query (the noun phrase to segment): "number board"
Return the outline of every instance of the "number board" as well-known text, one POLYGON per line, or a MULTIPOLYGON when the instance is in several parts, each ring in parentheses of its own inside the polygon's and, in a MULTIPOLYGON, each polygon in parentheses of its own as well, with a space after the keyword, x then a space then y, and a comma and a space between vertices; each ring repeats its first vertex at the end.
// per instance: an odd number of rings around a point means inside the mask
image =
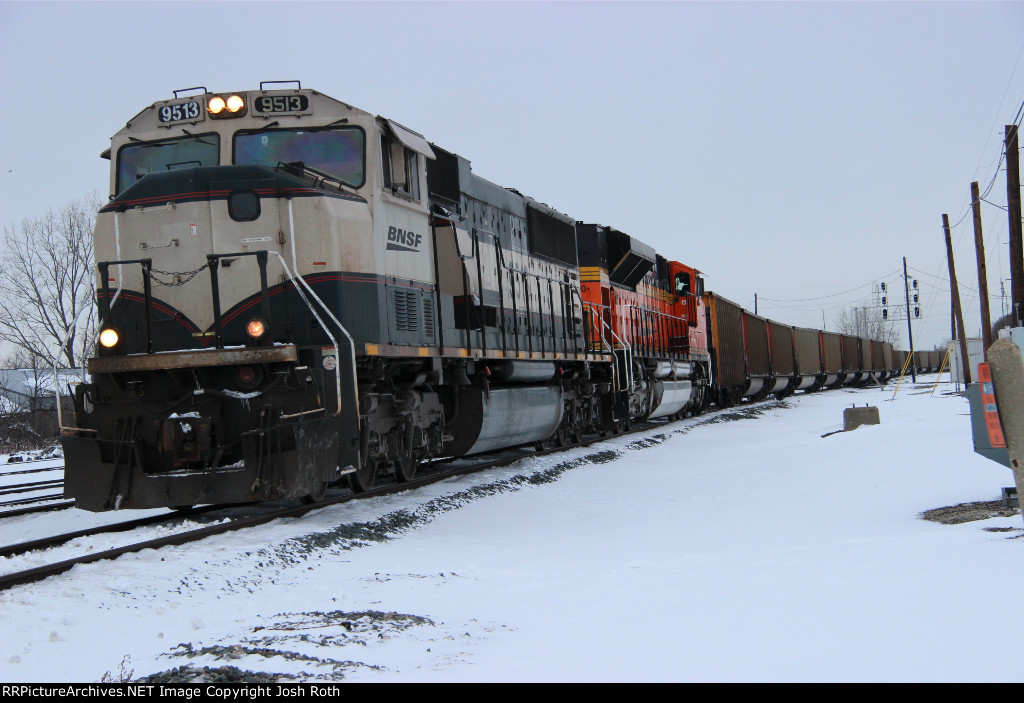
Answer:
POLYGON ((203 111, 197 101, 189 101, 187 102, 170 105, 165 105, 159 108, 158 113, 160 123, 169 123, 183 121, 196 121, 204 119, 203 111))
POLYGON ((276 95, 272 96, 263 96, 257 97, 254 103, 255 112, 262 114, 273 113, 306 112, 309 108, 309 98, 305 95, 276 95))

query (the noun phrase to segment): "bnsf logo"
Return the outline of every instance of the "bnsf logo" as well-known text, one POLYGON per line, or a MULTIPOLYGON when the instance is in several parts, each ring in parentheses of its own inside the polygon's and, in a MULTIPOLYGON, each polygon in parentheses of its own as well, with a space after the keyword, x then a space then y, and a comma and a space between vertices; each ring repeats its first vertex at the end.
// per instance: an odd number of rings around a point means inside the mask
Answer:
POLYGON ((387 239, 388 240, 387 249, 401 251, 418 252, 422 239, 422 235, 420 234, 390 226, 388 230, 387 239))

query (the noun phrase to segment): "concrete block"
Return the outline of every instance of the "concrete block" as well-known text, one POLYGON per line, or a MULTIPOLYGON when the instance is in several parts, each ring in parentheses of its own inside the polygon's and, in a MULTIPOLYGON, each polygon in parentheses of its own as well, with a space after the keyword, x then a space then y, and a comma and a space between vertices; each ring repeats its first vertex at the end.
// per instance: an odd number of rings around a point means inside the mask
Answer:
POLYGON ((880 417, 878 407, 872 406, 857 407, 853 407, 844 409, 844 431, 850 431, 862 425, 875 425, 880 424, 880 417))

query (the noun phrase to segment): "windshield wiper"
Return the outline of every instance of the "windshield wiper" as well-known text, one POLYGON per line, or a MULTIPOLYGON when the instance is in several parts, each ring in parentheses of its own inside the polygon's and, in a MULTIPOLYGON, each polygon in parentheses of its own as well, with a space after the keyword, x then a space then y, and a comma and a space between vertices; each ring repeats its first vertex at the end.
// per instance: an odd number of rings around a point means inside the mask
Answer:
POLYGON ((188 136, 193 137, 194 140, 200 143, 205 144, 211 146, 217 146, 216 144, 209 142, 199 137, 195 137, 191 132, 184 128, 182 128, 183 133, 188 136))
POLYGON ((279 162, 275 170, 284 170, 297 175, 303 175, 312 179, 315 187, 324 188, 327 182, 331 182, 335 184, 338 191, 344 193, 346 188, 351 188, 355 194, 355 187, 342 179, 334 175, 327 172, 306 164, 301 161, 294 161, 290 162, 279 162))
POLYGON ((272 128, 280 125, 279 121, 275 121, 268 124, 261 128, 245 132, 249 134, 253 134, 261 132, 272 128))

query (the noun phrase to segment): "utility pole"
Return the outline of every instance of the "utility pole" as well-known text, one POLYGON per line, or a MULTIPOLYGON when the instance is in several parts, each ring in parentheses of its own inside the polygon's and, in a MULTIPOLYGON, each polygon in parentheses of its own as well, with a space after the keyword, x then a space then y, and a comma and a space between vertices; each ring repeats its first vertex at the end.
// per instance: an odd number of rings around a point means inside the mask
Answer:
POLYGON ((912 375, 912 381, 916 383, 916 362, 914 358, 914 346, 912 333, 911 316, 911 311, 909 299, 909 283, 908 279, 906 257, 903 257, 904 278, 906 302, 908 333, 911 358, 910 364, 912 375))
POLYGON ((755 315, 759 314, 758 313, 758 295, 759 294, 755 293, 754 297, 755 315))
POLYGON ((967 351, 967 345, 964 328, 962 312, 960 305, 960 300, 955 272, 954 260, 948 216, 947 214, 942 214, 942 220, 944 229, 951 288, 952 305, 957 327, 961 354, 961 363, 963 370, 965 384, 969 385, 971 381, 970 369, 967 351))
POLYGON ((971 182, 971 191, 977 262, 978 271, 979 291, 984 357, 987 361, 987 351, 992 342, 987 276, 981 215, 979 186, 978 182, 971 182))
POLYGON ((1006 125, 1005 130, 1005 154, 1007 165, 1007 182, 1011 287, 1010 311, 1017 321, 1024 310, 1024 244, 1022 234, 1018 128, 1014 125, 1006 125))

